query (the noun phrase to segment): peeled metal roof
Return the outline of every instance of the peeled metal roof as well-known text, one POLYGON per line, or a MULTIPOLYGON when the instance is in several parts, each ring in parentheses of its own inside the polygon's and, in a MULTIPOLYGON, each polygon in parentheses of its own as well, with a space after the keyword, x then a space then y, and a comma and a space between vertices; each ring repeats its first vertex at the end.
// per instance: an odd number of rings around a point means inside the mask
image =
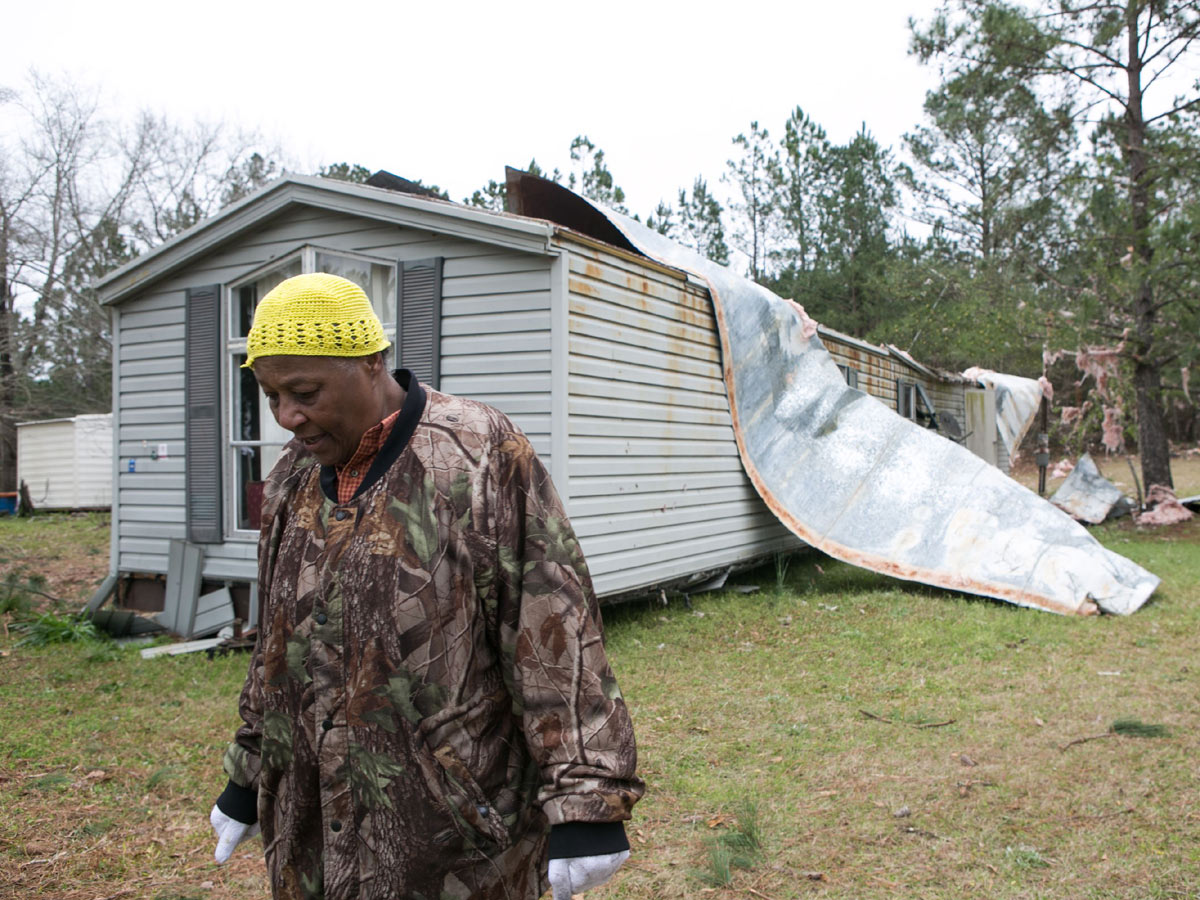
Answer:
MULTIPOLYGON (((795 302, 783 299, 620 214, 593 206, 632 248, 656 261, 690 272, 708 283, 719 326, 724 374, 741 462, 764 502, 795 535, 833 557, 892 576, 1065 614, 1130 613, 1141 606, 1160 582, 1157 576, 1102 546, 1072 518, 959 445, 900 416, 871 396, 849 387, 817 335, 817 326, 795 302)), ((561 194, 550 202, 576 208, 581 200, 560 187, 561 194)), ((554 219, 553 209, 521 211, 554 219)), ((554 193, 542 183, 538 191, 554 193)))

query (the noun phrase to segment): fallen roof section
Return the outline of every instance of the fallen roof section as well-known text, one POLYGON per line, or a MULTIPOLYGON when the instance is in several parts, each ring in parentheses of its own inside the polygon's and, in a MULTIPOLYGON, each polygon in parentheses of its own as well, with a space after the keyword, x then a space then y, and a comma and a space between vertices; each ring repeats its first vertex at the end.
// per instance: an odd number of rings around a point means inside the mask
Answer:
MULTIPOLYGON (((642 255, 701 277, 709 287, 718 322, 725 380, 741 462, 763 500, 795 535, 833 557, 889 575, 1064 614, 1129 613, 1140 607, 1160 582, 1156 576, 1102 546, 1077 522, 964 448, 900 416, 867 394, 849 387, 817 335, 817 324, 794 302, 783 299, 623 215, 594 206, 642 255)), ((540 182, 538 200, 522 211, 555 220, 555 208, 577 208, 581 198, 548 182, 540 182)), ((510 203, 526 180, 509 177, 510 203)))
POLYGON ((1092 524, 1100 524, 1108 518, 1130 513, 1133 505, 1118 487, 1101 474, 1090 454, 1084 453, 1050 500, 1052 504, 1077 519, 1092 524))

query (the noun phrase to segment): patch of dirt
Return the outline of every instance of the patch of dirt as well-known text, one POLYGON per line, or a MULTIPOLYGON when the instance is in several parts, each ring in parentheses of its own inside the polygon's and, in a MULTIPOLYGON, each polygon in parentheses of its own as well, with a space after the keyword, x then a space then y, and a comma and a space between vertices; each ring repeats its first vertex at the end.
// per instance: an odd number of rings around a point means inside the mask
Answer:
POLYGON ((48 606, 53 598, 72 604, 82 604, 88 600, 109 571, 110 524, 107 516, 64 514, 6 521, 0 537, 0 576, 13 572, 24 578, 39 577, 46 579, 40 589, 43 595, 33 595, 35 609, 48 606))

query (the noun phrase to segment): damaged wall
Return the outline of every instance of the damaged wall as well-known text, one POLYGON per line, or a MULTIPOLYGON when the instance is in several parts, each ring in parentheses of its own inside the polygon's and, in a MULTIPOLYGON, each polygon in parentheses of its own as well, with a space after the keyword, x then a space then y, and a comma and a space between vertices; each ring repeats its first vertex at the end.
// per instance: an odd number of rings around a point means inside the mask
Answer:
POLYGON ((861 391, 850 387, 816 334, 816 325, 799 307, 621 215, 600 210, 630 244, 651 258, 693 273, 708 282, 720 330, 724 374, 742 463, 766 504, 795 535, 832 556, 886 574, 1061 613, 1132 612, 1143 604, 1160 579, 1104 547, 1068 516, 961 447, 912 423, 861 391))

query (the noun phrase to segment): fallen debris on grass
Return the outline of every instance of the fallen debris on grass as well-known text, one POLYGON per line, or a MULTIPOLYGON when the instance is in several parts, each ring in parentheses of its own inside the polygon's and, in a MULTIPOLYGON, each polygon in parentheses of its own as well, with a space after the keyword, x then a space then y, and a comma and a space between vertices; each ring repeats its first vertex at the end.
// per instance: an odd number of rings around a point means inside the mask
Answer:
POLYGON ((1171 525, 1190 520, 1194 514, 1180 503, 1172 489, 1158 484, 1148 486, 1145 501, 1148 510, 1134 518, 1138 525, 1171 525))
POLYGON ((1115 484, 1103 477, 1090 454, 1084 453, 1050 500, 1052 504, 1079 520, 1092 524, 1099 524, 1109 518, 1115 518, 1130 513, 1134 505, 1115 484))

